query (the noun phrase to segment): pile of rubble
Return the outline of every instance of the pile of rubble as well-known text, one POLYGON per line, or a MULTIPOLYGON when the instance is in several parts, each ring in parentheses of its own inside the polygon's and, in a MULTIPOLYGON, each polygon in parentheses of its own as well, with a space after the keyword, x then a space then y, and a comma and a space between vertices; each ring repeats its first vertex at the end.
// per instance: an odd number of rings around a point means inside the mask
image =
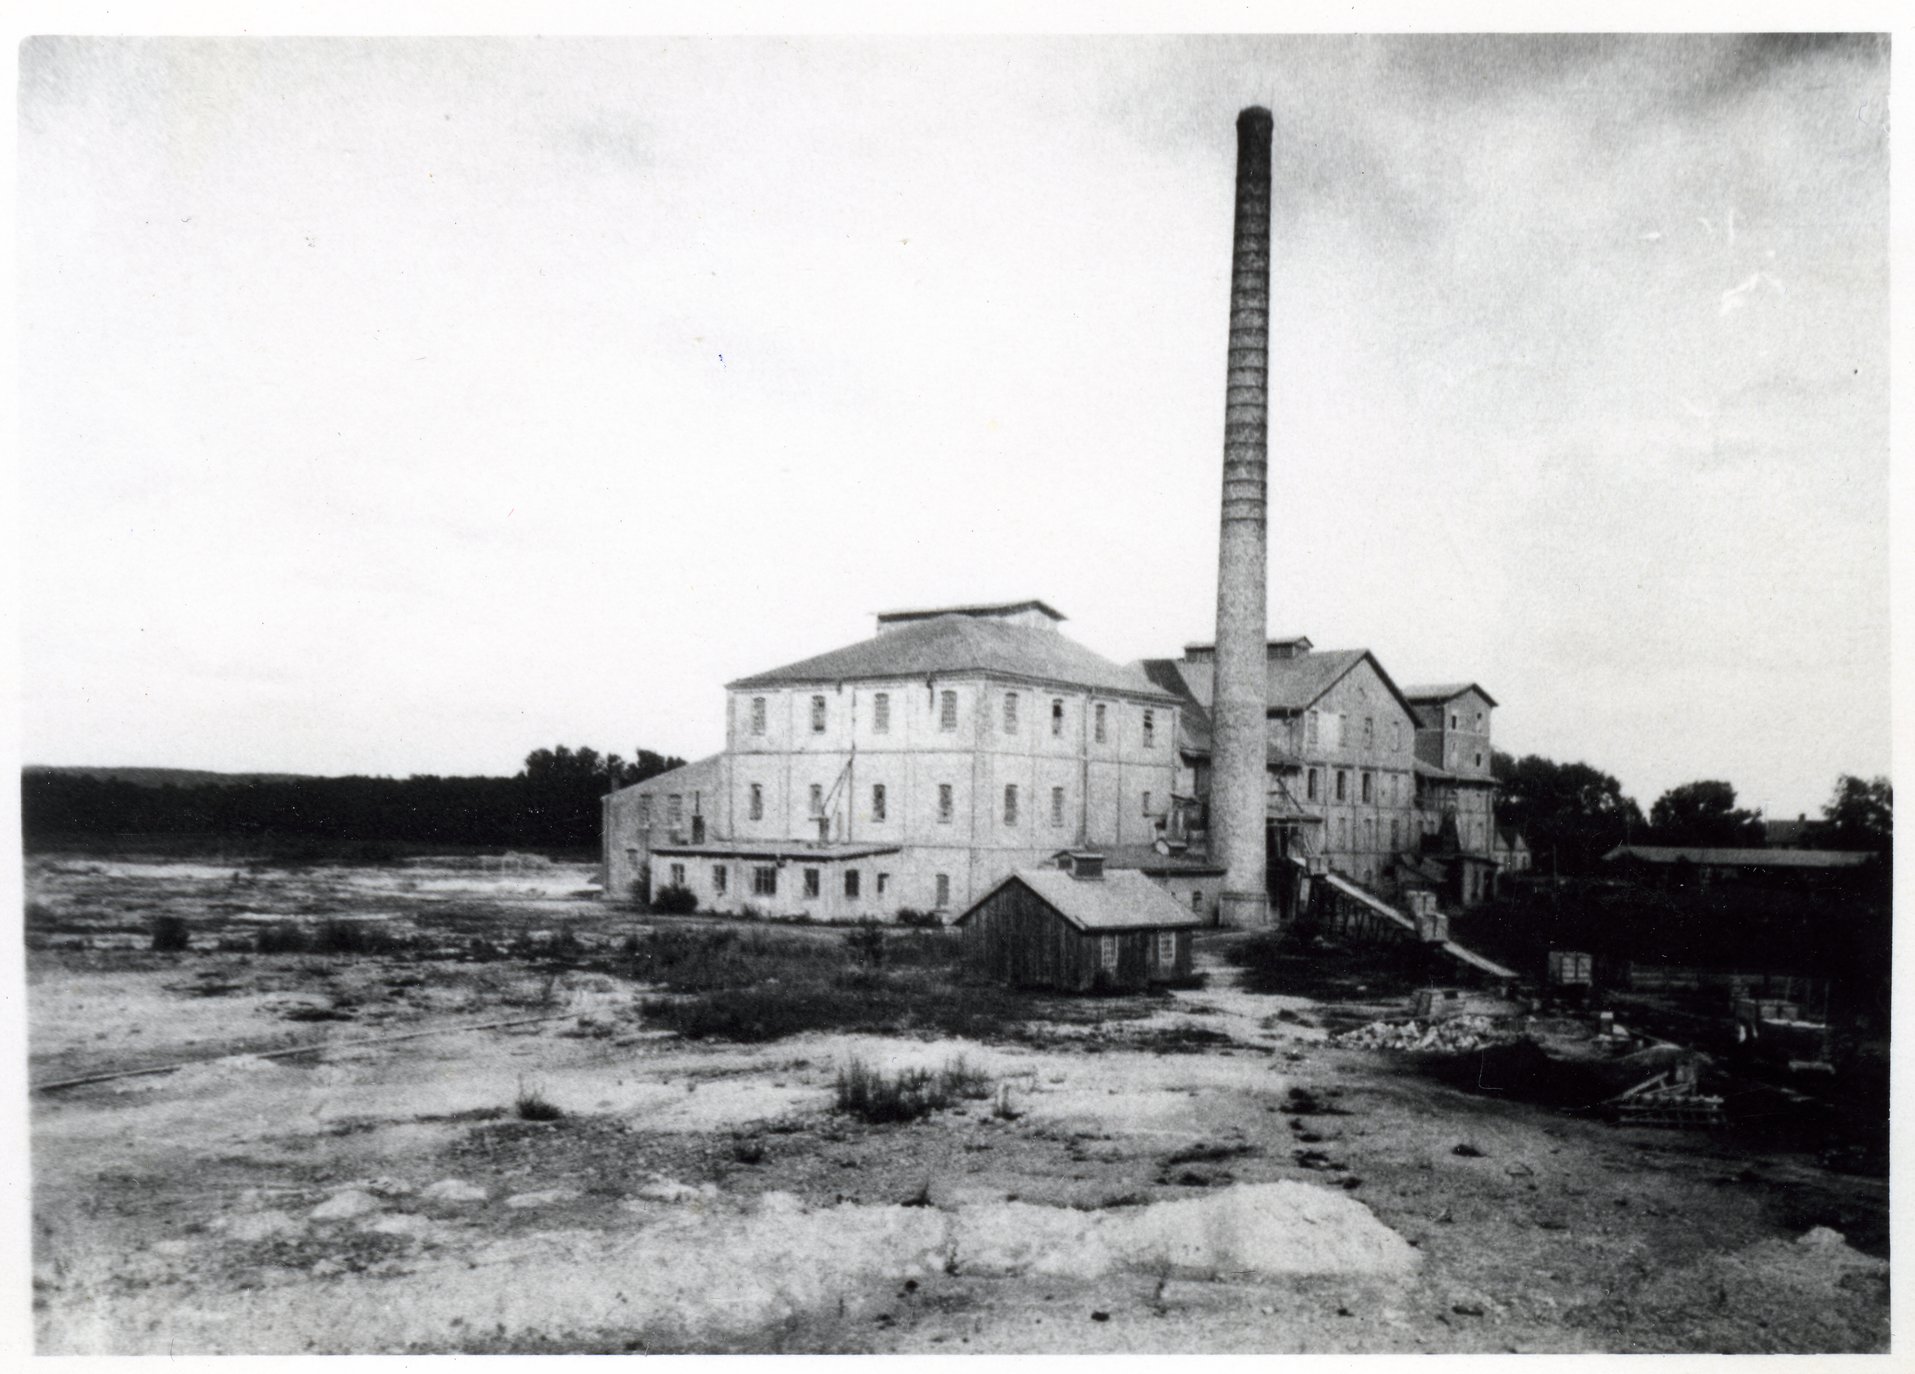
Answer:
POLYGON ((1333 1043, 1346 1047, 1442 1053, 1466 1052, 1516 1039, 1516 1032, 1501 1028, 1489 1017, 1465 1015, 1425 1025, 1414 1019, 1404 1022, 1376 1021, 1333 1038, 1333 1043))

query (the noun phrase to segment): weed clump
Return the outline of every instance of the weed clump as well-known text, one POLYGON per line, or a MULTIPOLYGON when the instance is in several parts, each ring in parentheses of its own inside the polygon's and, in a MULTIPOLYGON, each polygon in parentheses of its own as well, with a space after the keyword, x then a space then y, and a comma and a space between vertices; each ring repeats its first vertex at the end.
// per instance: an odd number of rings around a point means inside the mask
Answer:
POLYGON ((514 1102, 514 1112, 519 1119, 532 1122, 549 1122, 561 1119, 565 1114, 562 1108, 545 1097, 543 1091, 536 1085, 528 1086, 522 1082, 514 1102))
POLYGON ((979 1099, 990 1096, 990 1081, 959 1058, 938 1071, 907 1069, 890 1076, 854 1057, 839 1069, 835 1084, 837 1110, 874 1125, 915 1121, 947 1107, 960 1098, 979 1099))

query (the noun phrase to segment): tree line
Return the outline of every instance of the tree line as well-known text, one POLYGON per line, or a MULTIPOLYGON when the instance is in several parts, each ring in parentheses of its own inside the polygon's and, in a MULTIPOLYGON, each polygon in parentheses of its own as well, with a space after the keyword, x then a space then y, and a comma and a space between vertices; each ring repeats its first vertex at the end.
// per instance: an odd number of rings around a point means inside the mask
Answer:
POLYGON ((514 776, 311 777, 158 787, 50 770, 27 769, 22 776, 22 827, 26 842, 63 837, 84 838, 123 835, 219 835, 237 838, 409 843, 536 849, 597 848, 600 832, 600 799, 605 793, 683 766, 684 760, 640 748, 632 759, 564 745, 532 751, 514 776))
MULTIPOLYGON (((1538 868, 1569 874, 1595 872, 1604 854, 1621 844, 1720 847, 1761 847, 1767 843, 1767 827, 1761 812, 1739 807, 1734 786, 1722 780, 1700 780, 1669 789, 1654 802, 1647 817, 1614 777, 1582 762, 1563 764, 1533 754, 1518 758, 1497 751, 1491 758, 1500 789, 1497 805, 1499 823, 1523 834, 1538 868)), ((1865 851, 1888 855, 1892 849, 1892 785, 1888 779, 1841 775, 1819 818, 1809 823, 1799 842, 1806 847, 1865 851)))

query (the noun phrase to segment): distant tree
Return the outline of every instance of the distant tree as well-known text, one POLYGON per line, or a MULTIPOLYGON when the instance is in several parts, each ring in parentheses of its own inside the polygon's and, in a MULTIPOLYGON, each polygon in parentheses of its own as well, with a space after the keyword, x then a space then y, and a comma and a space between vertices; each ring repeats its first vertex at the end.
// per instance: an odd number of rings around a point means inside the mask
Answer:
POLYGON ((1726 781, 1708 780, 1682 784, 1664 793, 1651 807, 1650 822, 1655 842, 1667 845, 1717 847, 1759 847, 1765 840, 1764 826, 1759 812, 1737 807, 1735 789, 1726 781))
POLYGON ((1891 781, 1884 776, 1866 780, 1855 775, 1842 775, 1837 781, 1831 800, 1823 807, 1823 818, 1813 829, 1814 841, 1827 847, 1888 853, 1892 848, 1893 828, 1893 794, 1891 781))
POLYGON ((1498 808, 1499 820, 1524 834, 1539 870, 1575 873, 1592 871, 1607 851, 1637 835, 1646 828, 1639 806, 1624 794, 1618 779, 1584 763, 1561 764, 1534 754, 1518 758, 1498 752, 1492 754, 1492 772, 1502 786, 1498 808))

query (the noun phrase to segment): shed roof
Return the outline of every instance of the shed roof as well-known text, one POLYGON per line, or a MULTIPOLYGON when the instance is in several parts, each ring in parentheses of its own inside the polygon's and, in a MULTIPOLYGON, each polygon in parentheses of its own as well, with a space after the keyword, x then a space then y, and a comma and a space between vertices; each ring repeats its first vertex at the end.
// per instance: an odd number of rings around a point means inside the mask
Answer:
POLYGON ((1684 860, 1700 866, 1782 869, 1829 869, 1858 867, 1866 864, 1875 856, 1866 852, 1822 850, 1621 845, 1604 855, 1605 862, 1631 858, 1654 864, 1670 864, 1684 860))
POLYGON ((1015 883, 1026 887, 1055 912, 1080 930, 1095 932, 1195 927, 1207 924, 1141 871, 1129 869, 1107 870, 1100 879, 1082 879, 1056 868, 1015 870, 955 919, 961 924, 1005 886, 1015 883))
POLYGON ((727 684, 733 689, 874 679, 923 678, 973 673, 1093 690, 1145 700, 1172 700, 1171 695, 1151 682, 1139 669, 1113 663, 1054 630, 946 612, 924 620, 907 621, 870 639, 727 684))

